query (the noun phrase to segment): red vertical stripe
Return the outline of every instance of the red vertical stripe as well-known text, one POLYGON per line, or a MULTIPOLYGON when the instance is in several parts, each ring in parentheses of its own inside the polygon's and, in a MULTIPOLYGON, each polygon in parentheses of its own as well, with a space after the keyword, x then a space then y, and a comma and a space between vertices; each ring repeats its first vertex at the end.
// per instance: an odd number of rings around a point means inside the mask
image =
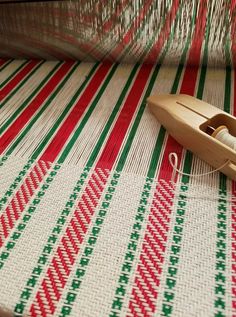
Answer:
POLYGON ((11 79, 1 90, 0 88, 0 101, 1 101, 17 86, 22 80, 35 66, 39 64, 39 61, 35 60, 32 60, 11 79))
MULTIPOLYGON (((202 45, 204 38, 207 16, 207 9, 206 0, 201 0, 193 38, 191 47, 189 53, 188 59, 186 64, 188 65, 185 70, 180 91, 181 94, 187 94, 193 96, 195 92, 195 88, 199 69, 201 53, 202 45), (190 65, 194 62, 196 66, 190 65)), ((177 153, 180 158, 183 150, 182 146, 175 141, 170 137, 167 138, 167 143, 162 162, 162 166, 160 167, 160 171, 157 179, 165 178, 167 181, 166 177, 171 178, 171 167, 168 163, 168 167, 165 163, 169 161, 168 160, 169 153, 173 151, 177 153)))
MULTIPOLYGON (((157 185, 152 203, 144 238, 141 254, 135 275, 134 283, 129 304, 129 310, 127 316, 152 316, 156 309, 156 304, 158 296, 158 290, 160 282, 169 228, 169 224, 173 201, 173 190, 169 185, 172 172, 168 159, 169 153, 173 151, 177 153, 181 158, 183 150, 182 146, 175 141, 172 137, 168 136, 158 176, 157 185)), ((202 0, 200 4, 199 11, 192 44, 189 53, 188 64, 194 60, 199 65, 202 44, 204 37, 206 22, 206 1, 202 0), (202 32, 199 31, 202 26, 202 32)), ((195 86, 197 81, 198 67, 193 67, 189 66, 185 70, 180 92, 185 94, 194 95, 195 86)))
POLYGON ((119 152, 121 146, 131 120, 140 98, 147 82, 149 76, 153 67, 154 66, 148 65, 142 65, 142 66, 138 74, 131 90, 126 100, 123 108, 117 120, 113 130, 110 135, 105 147, 97 164, 97 167, 101 167, 111 169, 119 152))
POLYGON ((0 67, 7 63, 8 63, 9 59, 0 59, 0 67))
POLYGON ((23 111, 20 115, 3 134, 0 139, 0 155, 17 135, 20 131, 27 123, 30 119, 45 101, 46 99, 52 92, 58 84, 66 74, 75 62, 65 62, 59 69, 52 78, 51 78, 23 111))
POLYGON ((144 5, 140 11, 135 18, 130 28, 123 37, 121 41, 113 50, 107 57, 109 59, 118 59, 122 51, 130 42, 133 38, 134 33, 136 32, 139 27, 141 23, 144 19, 148 11, 148 10, 152 4, 153 1, 151 0, 147 0, 149 1, 145 1, 144 5))
POLYGON ((20 187, 12 199, 8 204, 5 210, 0 217, 0 248, 2 247, 4 242, 9 235, 10 232, 19 218, 25 207, 38 187, 38 186, 42 181, 43 177, 47 172, 50 167, 50 165, 46 162, 39 161, 33 168, 29 174, 26 178, 24 183, 20 187))
MULTIPOLYGON (((232 196, 233 198, 231 216, 231 237, 232 241, 231 250, 231 291, 232 301, 231 305, 232 309, 232 316, 235 317, 236 315, 236 200, 235 202, 236 196, 236 183, 234 180, 232 183, 232 196)), ((231 41, 232 63, 234 74, 234 83, 233 87, 234 87, 233 91, 234 95, 234 101, 233 103, 234 107, 232 113, 235 117, 236 115, 236 73, 235 69, 236 63, 236 27, 236 21, 235 17, 236 11, 236 0, 232 0, 230 4, 231 29, 231 41)))
MULTIPOLYGON (((37 168, 33 168, 33 172, 31 172, 25 177, 24 181, 19 190, 17 190, 12 199, 12 207, 14 215, 12 215, 10 220, 11 226, 7 225, 6 214, 9 213, 7 207, 3 212, 1 216, 2 222, 2 227, 6 228, 4 232, 7 233, 3 236, 0 236, 0 246, 2 246, 8 236, 15 225, 17 220, 20 216, 20 215, 24 210, 24 208, 18 208, 19 202, 19 193, 22 193, 22 189, 26 187, 28 188, 28 196, 24 201, 25 207, 33 196, 36 190, 41 183, 42 179, 37 168)), ((88 97, 84 98, 83 111, 88 107, 90 101, 93 96, 90 89, 96 84, 97 79, 97 75, 104 74, 104 70, 101 66, 97 71, 93 78, 91 79, 90 83, 86 88, 82 94, 82 96, 88 97), (88 98, 89 94, 90 98, 88 98)), ((60 130, 58 131, 53 140, 60 140, 61 136, 60 130)), ((48 149, 46 149, 41 157, 47 157, 48 153, 48 149)), ((47 168, 44 173, 46 174, 50 168, 50 165, 47 163, 47 168)), ((73 115, 71 115, 72 123, 75 123, 73 115)), ((65 123, 60 127, 64 132, 64 127, 65 123)), ((93 90, 93 94, 97 93, 93 90)), ((38 165, 42 161, 40 159, 38 165)), ((69 135, 67 132, 67 138, 69 135)), ((81 117, 82 112, 80 112, 81 117)), ((77 121, 79 118, 77 116, 77 121)))
POLYGON ((127 97, 120 114, 112 130, 92 175, 77 206, 69 223, 65 229, 57 249, 49 265, 49 267, 30 308, 31 316, 48 316, 54 313, 64 288, 67 282, 76 257, 77 257, 95 211, 105 187, 112 167, 115 162, 131 121, 138 106, 140 99, 145 88, 153 67, 143 65, 140 70, 127 97), (56 263, 62 263, 60 273, 56 263), (55 289, 51 290, 51 285, 55 285, 55 289))
POLYGON ((88 85, 86 89, 79 99, 67 118, 66 119, 63 124, 58 131, 56 135, 40 158, 43 160, 47 160, 54 161, 77 124, 79 119, 80 119, 88 105, 90 103, 96 92, 111 68, 111 63, 103 63, 100 67, 93 77, 93 78, 88 85))
POLYGON ((231 250, 231 286, 232 306, 232 312, 233 312, 232 316, 235 317, 236 315, 236 200, 236 182, 232 182, 232 199, 233 197, 231 216, 231 224, 232 222, 231 229, 231 237, 232 241, 231 250))
POLYGON ((173 22, 175 20, 176 16, 179 6, 179 0, 173 0, 173 2, 170 10, 165 18, 165 22, 161 30, 160 31, 158 38, 154 45, 152 47, 150 51, 145 58, 145 61, 153 62, 157 62, 157 59, 160 53, 164 46, 164 43, 168 40, 173 22))

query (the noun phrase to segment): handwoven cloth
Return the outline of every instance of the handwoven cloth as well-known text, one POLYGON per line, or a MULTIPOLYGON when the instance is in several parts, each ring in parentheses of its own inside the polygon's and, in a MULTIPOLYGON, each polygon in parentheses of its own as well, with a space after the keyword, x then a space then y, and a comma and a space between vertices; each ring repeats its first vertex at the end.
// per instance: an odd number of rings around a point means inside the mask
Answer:
MULTIPOLYGON (((87 61, 99 61, 103 60, 128 62, 132 63, 137 62, 154 63, 162 61, 162 52, 166 50, 167 62, 176 65, 183 62, 182 55, 186 50, 189 42, 195 42, 196 53, 204 41, 208 42, 208 54, 211 58, 207 63, 216 66, 228 64, 235 65, 236 48, 235 44, 236 38, 236 6, 234 0, 124 0, 80 0, 42 1, 22 0, 18 2, 13 0, 6 1, 2 0, 0 4, 0 56, 19 58, 68 59, 87 61), (173 44, 168 44, 174 39, 173 44)), ((197 52, 188 62, 193 65, 198 65, 199 61, 197 52)), ((203 50, 200 54, 202 62, 206 64, 203 50)))
POLYGON ((181 159, 180 167, 186 172, 197 173, 210 171, 211 167, 187 152, 166 133, 146 107, 147 95, 159 93, 186 93, 195 96, 235 115, 234 87, 235 72, 230 68, 218 70, 205 67, 171 67, 164 65, 124 65, 105 63, 55 62, 31 60, 25 61, 11 61, 1 60, 0 89, 0 154, 0 307, 15 316, 90 316, 232 316, 236 315, 235 248, 235 184, 218 173, 198 179, 183 177, 171 182, 172 170, 168 161, 169 151, 175 151, 181 159))

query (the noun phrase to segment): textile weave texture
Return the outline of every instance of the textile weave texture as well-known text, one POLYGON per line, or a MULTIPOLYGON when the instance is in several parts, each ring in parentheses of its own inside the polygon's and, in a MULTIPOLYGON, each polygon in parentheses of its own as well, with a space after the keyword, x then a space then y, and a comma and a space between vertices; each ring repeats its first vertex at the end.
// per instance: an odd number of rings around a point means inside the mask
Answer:
MULTIPOLYGON (((163 53, 166 53, 168 63, 176 65, 183 61, 182 54, 188 50, 189 42, 195 42, 194 50, 198 51, 203 42, 208 42, 208 55, 212 58, 208 59, 208 65, 235 65, 236 47, 236 4, 234 0, 124 0, 75 0, 53 1, 22 1, 26 3, 13 3, 9 0, 7 4, 0 3, 0 56, 12 58, 35 58, 68 60, 72 59, 84 61, 97 61, 106 60, 114 62, 119 61, 132 63, 136 62, 153 63, 161 62, 163 53)), ((192 65, 198 65, 199 56, 196 52, 188 62, 192 65)), ((200 54, 201 62, 206 64, 203 50, 200 54)))
POLYGON ((199 67, 167 66, 164 61, 162 65, 91 63, 26 60, 1 60, 0 85, 0 243, 0 307, 11 315, 41 317, 58 316, 62 317, 107 316, 168 316, 236 316, 236 188, 235 183, 218 173, 197 179, 182 176, 171 183, 172 170, 168 160, 168 152, 175 151, 181 159, 180 166, 184 172, 199 173, 210 171, 211 167, 187 152, 165 132, 146 106, 146 99, 150 94, 165 93, 186 93, 204 100, 234 115, 236 111, 235 100, 235 73, 229 66, 225 69, 211 69, 203 65, 199 67))

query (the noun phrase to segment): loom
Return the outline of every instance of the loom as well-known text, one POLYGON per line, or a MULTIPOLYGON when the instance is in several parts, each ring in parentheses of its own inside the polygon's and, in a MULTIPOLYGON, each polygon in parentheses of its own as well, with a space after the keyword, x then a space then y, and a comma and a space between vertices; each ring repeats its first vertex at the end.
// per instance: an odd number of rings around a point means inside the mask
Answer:
POLYGON ((236 135, 236 72, 236 2, 232 0, 51 0, 0 0, 0 317, 186 317, 211 317, 236 316, 236 157, 234 143, 236 135), (179 172, 173 178, 173 166, 168 158, 173 152, 180 161, 175 167, 179 172))

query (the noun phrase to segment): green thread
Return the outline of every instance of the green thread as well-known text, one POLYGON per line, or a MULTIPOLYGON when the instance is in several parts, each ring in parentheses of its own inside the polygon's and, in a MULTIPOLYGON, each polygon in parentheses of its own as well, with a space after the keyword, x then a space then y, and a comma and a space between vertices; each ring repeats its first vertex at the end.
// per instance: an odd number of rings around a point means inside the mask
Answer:
MULTIPOLYGON (((3 196, 0 200, 0 211, 3 207, 13 195, 16 189, 24 177, 29 169, 31 168, 33 163, 34 163, 34 160, 30 159, 29 159, 25 165, 24 165, 22 170, 19 172, 17 176, 7 190, 3 196)), ((2 156, 2 162, 1 160, 0 166, 2 166, 4 161, 5 163, 8 158, 8 156, 4 156, 3 158, 2 156)))
POLYGON ((23 62, 20 66, 19 65, 15 71, 12 71, 14 72, 10 74, 0 85, 0 89, 2 89, 13 77, 14 76, 29 62, 27 61, 23 62))
POLYGON ((46 101, 42 107, 40 107, 40 109, 27 124, 26 126, 11 146, 7 151, 6 154, 9 155, 12 153, 17 146, 22 140, 32 127, 35 123, 40 117, 48 107, 59 92, 64 86, 68 80, 72 75, 80 63, 81 62, 77 62, 65 77, 60 83, 50 96, 46 101))
MULTIPOLYGON (((90 169, 89 167, 85 167, 78 180, 63 209, 60 214, 52 231, 48 238, 47 244, 44 246, 42 251, 38 258, 37 263, 33 269, 31 275, 27 280, 26 285, 23 290, 20 296, 20 299, 15 306, 14 311, 16 317, 20 317, 24 312, 25 306, 31 295, 34 288, 38 282, 38 280, 43 270, 43 268, 47 263, 49 256, 52 252, 60 235, 65 223, 71 212, 76 203, 76 201, 81 190, 89 173, 90 169)), ((54 168, 53 175, 54 176, 56 175, 57 171, 61 166, 60 164, 56 164, 54 168)), ((33 213, 36 208, 34 204, 32 207, 28 209, 28 213, 33 213)), ((49 177, 48 181, 46 178, 46 186, 48 187, 52 181, 49 177)), ((39 200, 35 201, 38 205, 39 200)))
POLYGON ((8 96, 6 96, 2 102, 0 104, 0 109, 17 93, 20 89, 36 72, 45 62, 46 61, 42 61, 35 67, 30 72, 24 79, 20 81, 20 82, 15 89, 11 90, 11 91, 8 96))
MULTIPOLYGON (((61 216, 58 218, 57 223, 52 232, 49 238, 50 241, 52 238, 52 243, 49 247, 51 253, 53 249, 53 246, 56 242, 65 222, 65 218, 69 215, 75 203, 82 186, 84 182, 88 175, 90 168, 87 164, 78 182, 68 200, 65 207, 62 211, 61 216)), ((100 150, 108 132, 115 118, 115 114, 117 113, 126 94, 132 81, 133 76, 134 77, 138 67, 134 67, 124 88, 122 92, 122 99, 118 99, 117 107, 114 108, 108 121, 104 129, 105 133, 102 133, 98 143, 89 160, 90 164, 93 164, 100 150)), ((16 316, 22 316, 27 301, 30 297, 32 293, 32 289, 29 289, 28 281, 18 302, 15 307, 16 316)), ((29 282, 32 287, 36 285, 38 277, 39 277, 42 271, 42 266, 46 265, 48 258, 48 256, 43 252, 38 261, 37 265, 28 280, 33 282, 29 282), (34 272, 38 272, 36 277, 34 272), (37 266, 40 264, 40 267, 37 266)), ((46 245, 43 249, 48 248, 46 245)))
POLYGON ((57 173, 57 171, 60 167, 59 165, 55 165, 53 169, 48 175, 44 182, 42 182, 42 185, 40 189, 35 197, 32 201, 32 202, 27 209, 28 210, 24 210, 24 214, 22 216, 22 220, 19 221, 16 228, 13 233, 7 241, 6 245, 4 247, 5 251, 0 252, 0 269, 2 269, 4 265, 4 263, 8 258, 10 254, 10 253, 14 248, 16 244, 17 240, 19 240, 19 239, 25 228, 36 208, 36 207, 44 196, 46 191, 49 187, 57 173))
POLYGON ((221 175, 220 180, 219 196, 218 207, 217 220, 216 243, 216 264, 215 287, 215 299, 214 304, 215 310, 214 317, 226 317, 225 311, 226 301, 226 243, 227 241, 226 236, 227 214, 227 194, 226 177, 223 175, 221 175))
MULTIPOLYGON (((54 74, 59 67, 62 63, 63 62, 60 62, 56 64, 56 65, 49 73, 41 82, 37 87, 30 95, 22 104, 22 105, 17 108, 17 109, 0 128, 0 134, 2 134, 17 117, 27 106, 32 100, 35 96, 47 82, 54 74)), ((0 104, 0 109, 2 108, 4 104, 0 104)))

